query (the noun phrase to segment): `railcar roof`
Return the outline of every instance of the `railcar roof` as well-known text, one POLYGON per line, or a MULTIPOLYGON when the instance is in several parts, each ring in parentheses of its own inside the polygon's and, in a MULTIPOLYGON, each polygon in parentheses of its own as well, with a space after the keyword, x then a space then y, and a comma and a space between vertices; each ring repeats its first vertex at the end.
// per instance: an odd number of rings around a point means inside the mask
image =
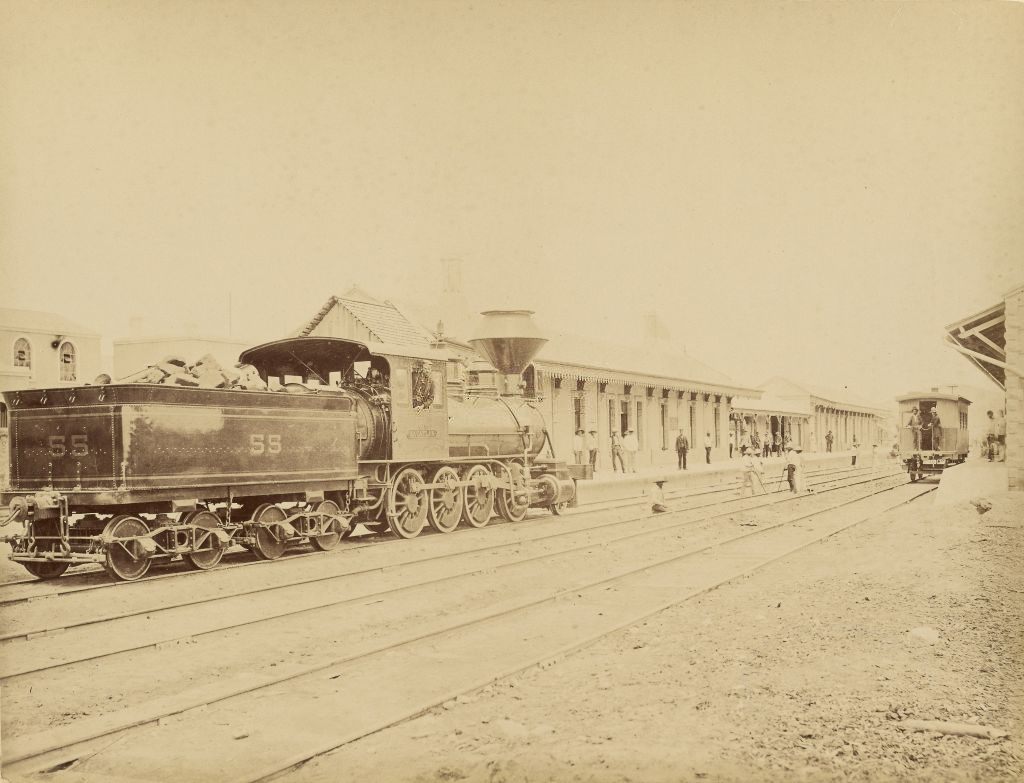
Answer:
POLYGON ((919 400, 932 400, 961 401, 971 405, 970 400, 962 396, 937 392, 911 392, 896 398, 897 402, 901 403, 919 400))

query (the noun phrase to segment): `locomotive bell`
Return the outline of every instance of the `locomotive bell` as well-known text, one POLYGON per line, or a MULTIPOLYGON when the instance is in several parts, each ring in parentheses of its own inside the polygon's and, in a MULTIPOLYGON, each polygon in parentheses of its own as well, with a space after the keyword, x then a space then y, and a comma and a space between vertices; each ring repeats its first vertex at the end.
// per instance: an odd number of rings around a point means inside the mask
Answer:
POLYGON ((527 310, 491 310, 481 313, 482 319, 469 342, 473 348, 483 354, 498 371, 506 375, 520 375, 548 339, 542 336, 532 319, 533 311, 527 310))

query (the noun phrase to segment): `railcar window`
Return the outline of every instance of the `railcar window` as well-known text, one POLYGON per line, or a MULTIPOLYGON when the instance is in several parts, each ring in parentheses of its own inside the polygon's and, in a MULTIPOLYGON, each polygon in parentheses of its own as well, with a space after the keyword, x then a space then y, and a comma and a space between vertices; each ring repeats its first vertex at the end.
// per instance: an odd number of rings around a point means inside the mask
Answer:
POLYGON ((13 348, 13 366, 20 367, 31 368, 31 345, 27 339, 23 338, 18 338, 15 342, 13 348))
POLYGON ((69 342, 65 342, 61 345, 60 354, 60 381, 75 381, 77 378, 77 369, 76 350, 74 345, 69 342))

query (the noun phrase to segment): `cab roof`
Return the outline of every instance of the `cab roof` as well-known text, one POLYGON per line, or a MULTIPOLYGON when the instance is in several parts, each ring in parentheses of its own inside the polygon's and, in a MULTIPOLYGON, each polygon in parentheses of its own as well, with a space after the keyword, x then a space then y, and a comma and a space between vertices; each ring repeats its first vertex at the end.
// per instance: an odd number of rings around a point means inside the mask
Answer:
POLYGON ((917 401, 922 400, 941 400, 957 402, 963 402, 967 404, 971 404, 970 400, 962 396, 937 392, 910 392, 895 399, 900 403, 917 401))
POLYGON ((241 363, 253 365, 263 375, 317 375, 325 379, 330 372, 347 370, 355 362, 368 361, 374 356, 415 358, 437 360, 447 360, 449 356, 447 352, 425 346, 409 345, 366 344, 361 342, 339 338, 311 336, 282 339, 253 347, 242 352, 238 358, 241 363))

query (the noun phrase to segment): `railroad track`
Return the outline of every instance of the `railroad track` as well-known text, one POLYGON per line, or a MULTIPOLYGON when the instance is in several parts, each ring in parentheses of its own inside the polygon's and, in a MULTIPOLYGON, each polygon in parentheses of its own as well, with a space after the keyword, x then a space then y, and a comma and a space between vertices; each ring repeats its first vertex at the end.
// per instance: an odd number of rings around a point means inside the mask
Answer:
MULTIPOLYGON (((821 520, 828 514, 851 504, 861 503, 865 498, 893 489, 874 489, 867 494, 794 516, 730 538, 721 538, 668 557, 646 561, 638 568, 625 568, 610 576, 603 570, 602 578, 568 586, 541 594, 524 601, 513 601, 511 605, 501 606, 496 610, 480 612, 467 619, 465 615, 459 615, 454 623, 442 616, 441 628, 424 629, 410 637, 392 639, 389 643, 373 645, 341 658, 313 666, 291 667, 280 675, 254 683, 250 682, 234 690, 228 689, 215 698, 177 700, 175 704, 155 705, 152 710, 108 716, 101 720, 93 720, 87 725, 79 723, 67 729, 57 729, 35 737, 11 738, 4 742, 7 750, 5 762, 9 773, 30 767, 36 769, 49 767, 79 755, 95 751, 87 746, 97 742, 109 742, 115 734, 137 726, 165 721, 169 716, 198 708, 240 699, 257 692, 267 695, 267 690, 291 682, 306 682, 310 678, 322 681, 317 675, 334 668, 364 664, 416 644, 439 638, 446 634, 457 633, 500 619, 531 611, 535 608, 563 604, 565 598, 582 597, 584 593, 600 595, 600 590, 644 574, 659 573, 666 568, 683 561, 690 562, 714 550, 720 555, 729 546, 774 531, 804 531, 808 520, 821 520), (806 525, 796 525, 803 520, 806 525)), ((830 535, 861 520, 857 520, 836 528, 828 528, 825 533, 830 535)), ((806 505, 809 500, 816 505, 822 496, 808 497, 799 498, 806 505)), ((207 779, 223 779, 219 773, 204 775, 207 779)), ((196 770, 180 773, 188 779, 197 774, 196 770)), ((303 761, 295 761, 293 755, 285 754, 289 762, 287 766, 303 761)), ((331 741, 336 746, 352 739, 337 740, 336 735, 331 741)), ((324 746, 321 742, 314 751, 302 752, 321 752, 324 746)), ((558 557, 566 553, 549 553, 546 557, 558 557)), ((786 556, 784 551, 770 559, 786 556)), ((61 776, 54 774, 50 779, 59 780, 61 776)), ((271 724, 283 725, 272 718, 271 724)), ((368 697, 370 703, 377 700, 368 697)), ((763 560, 763 553, 757 556, 763 560)), ((821 535, 812 540, 820 540, 821 535)), ((805 539, 807 534, 800 532, 805 539)), ((724 579, 734 578, 735 574, 724 579)), ((166 779, 159 775, 157 779, 166 779)))
MULTIPOLYGON (((435 546, 424 556, 415 556, 395 562, 339 571, 332 567, 327 572, 276 581, 271 578, 255 590, 250 584, 234 588, 225 585, 223 576, 200 584, 209 588, 206 595, 198 594, 191 582, 187 597, 182 600, 169 599, 165 587, 146 587, 150 582, 124 583, 104 583, 102 587, 133 587, 133 595, 141 592, 154 594, 151 600, 128 609, 87 616, 88 606, 82 606, 81 588, 54 592, 52 598, 68 597, 58 603, 48 600, 39 605, 40 599, 0 608, 1 643, 22 640, 30 641, 59 633, 66 634, 56 643, 61 647, 69 647, 82 656, 84 648, 66 637, 69 630, 146 615, 149 620, 155 614, 246 596, 312 586, 327 586, 333 582, 376 574, 383 568, 394 569, 518 546, 596 534, 613 535, 616 528, 633 529, 636 523, 654 516, 648 513, 621 518, 619 513, 601 515, 608 520, 594 523, 563 519, 555 532, 545 534, 542 530, 553 525, 515 526, 512 541, 491 542, 472 549, 458 548, 438 553, 435 546), (37 614, 45 614, 43 625, 34 620, 37 614)), ((0 679, 52 668, 51 657, 23 651, 22 656, 31 659, 31 666, 12 667, 11 645, 0 646, 0 679)), ((706 502, 677 510, 685 514, 694 514, 705 508, 737 505, 734 509, 715 514, 710 519, 782 500, 765 500, 765 495, 753 498, 733 498, 725 502, 706 502)), ((117 649, 111 640, 105 650, 87 657, 100 657, 178 639, 199 636, 200 632, 191 631, 178 636, 164 634, 158 638, 140 642, 134 647, 117 649)), ((215 632, 275 618, 280 615, 241 617, 235 614, 231 623, 216 625, 203 633, 215 632)), ((814 483, 819 488, 857 485, 864 478, 859 472, 851 483, 847 475, 837 479, 833 474, 814 483)), ((709 518, 700 517, 628 533, 625 537, 641 536, 680 525, 689 526, 709 518)), ((308 602, 303 611, 311 611, 360 598, 347 596, 342 599, 308 602)), ((592 546, 595 542, 588 540, 565 551, 578 551, 592 546)), ((332 566, 349 566, 349 562, 334 559, 321 561, 332 566)), ((605 537, 600 542, 605 544, 622 539, 605 537)), ((284 614, 299 611, 293 605, 284 614)), ((787 492, 783 499, 793 500, 787 492)))
MULTIPOLYGON (((342 556, 357 550, 387 542, 399 543, 400 539, 387 536, 367 535, 344 541, 330 552, 310 551, 291 551, 279 560, 270 561, 254 560, 249 552, 242 550, 227 553, 223 562, 215 569, 208 571, 187 570, 181 562, 164 567, 164 573, 154 574, 136 582, 113 581, 100 566, 85 565, 57 580, 41 580, 31 577, 0 584, 0 608, 17 603, 87 591, 120 589, 124 590, 158 581, 182 579, 209 579, 227 571, 257 566, 268 567, 278 566, 303 558, 321 559, 342 556)), ((699 488, 692 492, 680 491, 665 493, 669 501, 684 500, 692 509, 703 508, 733 501, 728 496, 736 493, 741 486, 741 481, 731 480, 722 484, 699 488)), ((827 467, 807 472, 807 485, 814 488, 835 480, 851 476, 888 475, 894 472, 892 466, 884 465, 881 472, 871 467, 827 467)), ((644 503, 646 499, 633 499, 628 501, 615 501, 598 507, 582 509, 579 513, 590 514, 628 508, 644 503)), ((537 517, 517 525, 565 524, 565 516, 574 516, 572 512, 562 517, 552 517, 545 512, 537 517)), ((773 487, 769 495, 787 494, 787 489, 775 480, 767 482, 773 487)), ((451 534, 473 534, 473 529, 459 527, 451 534)), ((499 518, 488 527, 493 528, 507 524, 499 518)), ((440 537, 427 532, 421 539, 440 537)))

